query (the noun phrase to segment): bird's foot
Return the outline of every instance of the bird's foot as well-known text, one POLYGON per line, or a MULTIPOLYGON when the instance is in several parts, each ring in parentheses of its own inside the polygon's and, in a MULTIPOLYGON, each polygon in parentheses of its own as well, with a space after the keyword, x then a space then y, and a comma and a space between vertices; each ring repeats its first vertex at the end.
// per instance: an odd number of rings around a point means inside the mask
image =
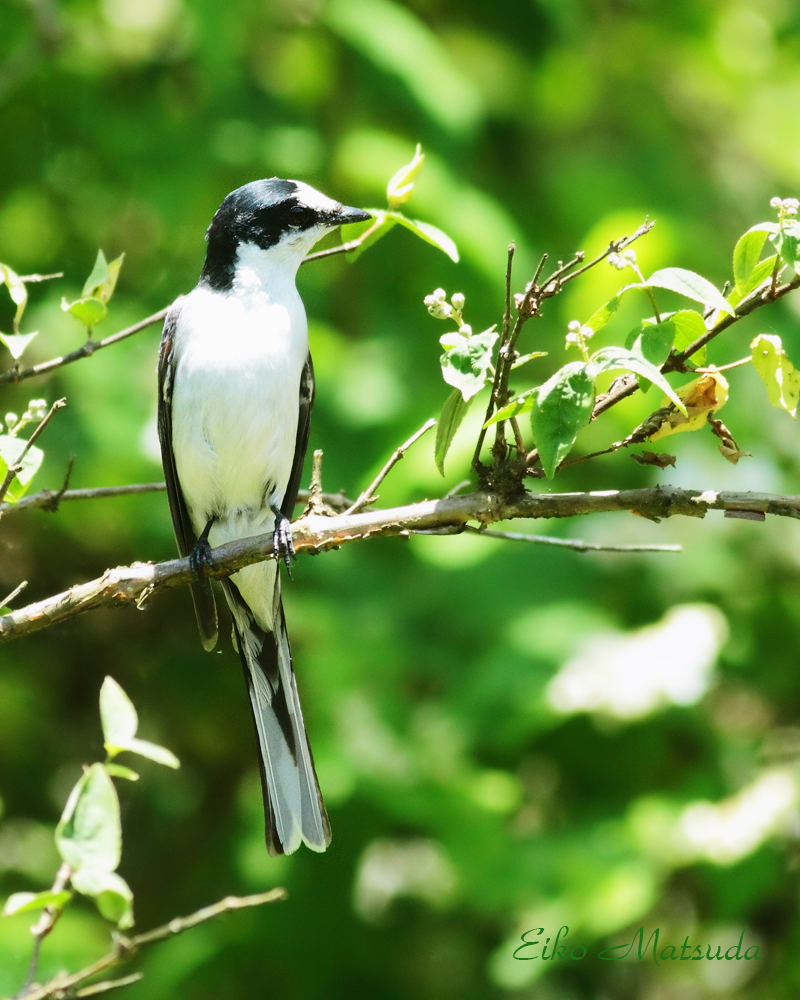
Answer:
POLYGON ((273 535, 273 546, 276 560, 282 559, 290 579, 292 578, 291 569, 291 560, 298 558, 293 544, 290 521, 275 505, 271 505, 271 509, 275 517, 275 525, 273 535))
POLYGON ((206 526, 189 555, 190 568, 193 574, 200 579, 204 578, 212 565, 212 560, 211 556, 212 550, 208 541, 208 537, 214 518, 208 521, 206 526))

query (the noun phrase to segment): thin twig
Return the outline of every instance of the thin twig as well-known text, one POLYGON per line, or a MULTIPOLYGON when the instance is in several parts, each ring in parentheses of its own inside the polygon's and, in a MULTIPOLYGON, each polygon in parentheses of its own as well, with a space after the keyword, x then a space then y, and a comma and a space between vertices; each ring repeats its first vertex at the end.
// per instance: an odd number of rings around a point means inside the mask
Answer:
POLYGON ((375 479, 350 507, 344 511, 342 516, 348 516, 356 513, 377 500, 375 492, 391 470, 404 456, 407 450, 422 436, 436 424, 435 418, 430 418, 424 425, 402 444, 398 447, 375 479))
MULTIPOLYGON (((690 490, 664 486, 637 489, 557 494, 517 493, 505 499, 494 491, 481 491, 384 510, 363 511, 349 516, 323 517, 311 515, 293 522, 292 534, 295 550, 318 553, 361 539, 396 536, 412 531, 463 525, 471 521, 487 524, 517 518, 559 518, 614 511, 630 511, 653 520, 679 515, 703 518, 709 510, 752 511, 800 519, 800 496, 690 490)), ((7 642, 97 608, 132 604, 141 608, 147 600, 163 591, 190 583, 195 577, 189 557, 158 563, 139 563, 106 571, 103 576, 0 617, 0 642, 7 642)), ((209 577, 220 580, 249 565, 274 557, 272 532, 234 541, 212 550, 206 572, 209 577)))
POLYGON ((73 988, 127 959, 142 947, 169 938, 225 913, 287 899, 287 894, 283 888, 276 888, 264 893, 243 897, 229 896, 186 917, 174 919, 162 926, 130 938, 118 935, 114 949, 90 965, 76 973, 68 975, 60 973, 46 984, 24 994, 25 1000, 47 1000, 47 998, 67 996, 73 988))
POLYGON ((162 321, 165 317, 169 306, 125 329, 98 341, 89 339, 81 347, 70 353, 38 364, 26 369, 20 370, 15 366, 0 375, 0 385, 8 383, 17 383, 29 378, 46 374, 62 366, 92 355, 99 350, 137 333, 144 329, 162 321))
POLYGON ((8 606, 28 585, 28 581, 22 581, 13 591, 0 601, 0 608, 8 606))
POLYGON ((125 977, 114 980, 110 980, 102 981, 76 991, 74 995, 77 999, 92 996, 118 988, 133 984, 144 978, 144 973, 138 972, 125 977))
POLYGON ((66 406, 66 398, 61 398, 53 403, 50 409, 27 440, 14 465, 9 466, 0 487, 0 502, 1 504, 11 484, 23 467, 22 461, 54 415, 56 411, 66 406))
MULTIPOLYGON (((5 501, 0 503, 0 517, 16 512, 37 508, 52 510, 55 503, 91 499, 96 499, 161 492, 166 491, 166 485, 163 481, 154 483, 132 484, 119 486, 77 489, 63 491, 47 489, 24 497, 15 503, 5 501)), ((321 493, 323 503, 335 510, 341 511, 346 509, 354 502, 343 493, 321 493)), ((299 490, 297 503, 308 501, 310 494, 310 490, 299 490)))
MULTIPOLYGON (((63 909, 49 906, 44 909, 37 922, 31 929, 34 940, 32 953, 23 987, 14 999, 29 996, 30 987, 35 981, 38 970, 39 959, 42 943, 53 928, 61 915, 63 909)), ((73 871, 65 861, 59 868, 50 891, 55 894, 63 891, 73 871)))
POLYGON ((24 283, 36 283, 64 277, 63 271, 58 273, 46 274, 33 274, 21 276, 18 279, 24 283))
POLYGON ((467 525, 467 530, 482 536, 507 540, 557 546, 580 552, 594 551, 635 553, 636 552, 682 552, 682 546, 675 544, 606 544, 592 543, 577 539, 564 539, 551 536, 543 536, 486 529, 482 530, 467 525))
POLYGON ((594 259, 570 274, 563 279, 562 284, 566 284, 569 281, 573 280, 600 263, 612 253, 617 253, 626 248, 634 242, 651 231, 655 225, 655 219, 651 222, 646 218, 644 223, 631 235, 609 243, 608 247, 594 259))

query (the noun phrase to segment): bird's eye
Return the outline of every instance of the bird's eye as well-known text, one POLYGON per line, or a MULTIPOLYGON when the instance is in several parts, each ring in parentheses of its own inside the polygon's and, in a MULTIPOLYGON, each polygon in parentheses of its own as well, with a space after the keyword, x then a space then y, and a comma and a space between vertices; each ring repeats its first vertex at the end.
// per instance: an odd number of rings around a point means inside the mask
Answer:
POLYGON ((294 227, 300 227, 309 224, 312 220, 312 213, 310 209, 299 205, 295 205, 289 210, 290 224, 294 227))

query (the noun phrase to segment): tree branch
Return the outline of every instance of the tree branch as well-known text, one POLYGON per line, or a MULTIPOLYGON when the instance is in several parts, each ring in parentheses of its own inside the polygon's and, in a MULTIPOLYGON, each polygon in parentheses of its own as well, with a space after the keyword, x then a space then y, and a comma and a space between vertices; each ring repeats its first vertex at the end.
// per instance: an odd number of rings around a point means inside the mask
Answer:
POLYGON ((53 403, 48 412, 42 419, 28 439, 15 464, 9 466, 0 487, 0 502, 1 504, 11 484, 23 467, 21 462, 54 415, 56 411, 66 406, 66 398, 61 398, 53 403))
MULTIPOLYGON (((127 959, 142 947, 174 936, 199 924, 229 912, 286 899, 287 895, 283 888, 276 888, 264 893, 243 897, 230 896, 212 905, 205 907, 186 917, 175 918, 167 924, 144 933, 128 938, 122 935, 117 936, 113 950, 80 971, 69 975, 60 973, 46 984, 21 995, 26 1000, 47 1000, 53 998, 64 1000, 72 994, 73 988, 127 959)), ((101 984, 105 990, 131 982, 130 977, 112 983, 98 984, 89 990, 78 994, 86 996, 99 991, 101 984)))
POLYGON ((578 539, 567 539, 551 536, 545 536, 487 529, 481 530, 468 525, 466 529, 479 536, 535 544, 541 544, 567 548, 574 551, 583 552, 589 551, 634 553, 641 552, 682 552, 682 546, 675 544, 609 544, 593 543, 578 539))
POLYGON ((46 374, 62 366, 92 355, 98 350, 118 342, 146 328, 162 321, 165 317, 169 306, 121 331, 98 341, 88 340, 79 348, 72 352, 28 368, 20 370, 16 365, 0 375, 0 385, 8 383, 17 383, 32 377, 46 374))
MULTIPOLYGON (((360 539, 401 535, 420 530, 465 526, 470 520, 484 524, 516 518, 560 518, 596 513, 627 510, 654 520, 677 515, 704 517, 708 510, 745 511, 800 518, 800 496, 689 490, 666 486, 640 489, 558 494, 523 493, 507 499, 487 491, 448 497, 395 508, 334 517, 309 515, 294 523, 292 533, 296 550, 316 553, 360 539)), ((140 563, 108 570, 98 578, 0 617, 0 642, 6 642, 94 609, 125 604, 141 606, 152 597, 174 587, 187 584, 193 579, 189 558, 155 563, 140 563)), ((206 574, 218 580, 244 567, 272 557, 272 533, 232 541, 213 550, 206 574)))

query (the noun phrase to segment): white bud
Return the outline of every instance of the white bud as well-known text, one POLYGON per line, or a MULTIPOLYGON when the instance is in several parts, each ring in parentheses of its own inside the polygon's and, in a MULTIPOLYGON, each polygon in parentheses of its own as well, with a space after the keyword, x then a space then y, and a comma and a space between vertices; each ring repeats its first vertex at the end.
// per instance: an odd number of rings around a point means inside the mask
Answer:
POLYGON ((800 201, 796 198, 788 198, 783 200, 784 208, 789 209, 793 209, 797 210, 800 206, 800 201))
POLYGON ((580 321, 574 320, 568 324, 568 329, 571 331, 579 331, 581 327, 580 321))
POLYGON ((567 345, 575 344, 579 344, 579 335, 575 332, 571 332, 566 335, 566 341, 567 345))
POLYGON ((580 329, 580 333, 582 337, 586 340, 591 339, 594 335, 594 331, 591 327, 587 326, 582 326, 580 329))
POLYGON ((15 426, 19 419, 16 413, 11 412, 7 412, 4 419, 5 421, 6 427, 10 430, 15 426))
POLYGON ((635 251, 632 249, 628 249, 621 255, 625 260, 635 265, 637 259, 635 251))
POLYGON ((781 199, 776 196, 771 198, 769 203, 771 207, 776 208, 780 208, 782 203, 781 199))
POLYGON ((609 264, 619 270, 621 270, 628 266, 628 261, 616 253, 611 253, 607 259, 609 264))
POLYGON ((455 293, 451 298, 452 305, 459 312, 463 310, 465 302, 465 296, 461 293, 455 293))
POLYGON ((471 325, 467 324, 462 324, 459 329, 459 332, 465 336, 469 336, 473 333, 471 325))
POLYGON ((433 295, 436 299, 443 301, 446 299, 446 294, 445 289, 439 288, 434 290, 433 295))

